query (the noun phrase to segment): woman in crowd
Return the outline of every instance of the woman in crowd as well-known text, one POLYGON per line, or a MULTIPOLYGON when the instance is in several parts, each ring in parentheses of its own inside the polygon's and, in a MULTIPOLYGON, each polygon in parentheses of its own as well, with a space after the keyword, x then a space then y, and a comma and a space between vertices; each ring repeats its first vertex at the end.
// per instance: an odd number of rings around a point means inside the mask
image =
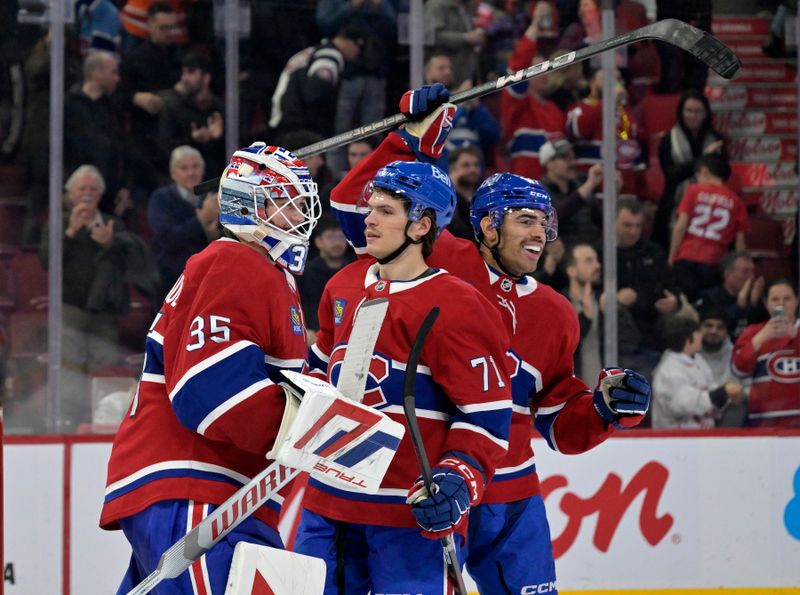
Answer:
POLYGON ((722 135, 713 128, 711 107, 708 100, 702 93, 690 88, 682 95, 677 108, 677 120, 674 126, 663 136, 659 145, 659 162, 665 178, 665 184, 655 217, 652 239, 668 250, 669 245, 670 230, 679 187, 693 175, 696 161, 703 154, 715 152, 723 153, 724 143, 722 135))
POLYGON ((787 280, 779 279, 771 283, 766 294, 765 305, 770 314, 768 321, 747 326, 735 344, 732 359, 733 372, 738 376, 753 378, 748 407, 748 426, 800 427, 800 368, 796 365, 800 358, 800 324, 797 317, 798 297, 796 288, 787 280))

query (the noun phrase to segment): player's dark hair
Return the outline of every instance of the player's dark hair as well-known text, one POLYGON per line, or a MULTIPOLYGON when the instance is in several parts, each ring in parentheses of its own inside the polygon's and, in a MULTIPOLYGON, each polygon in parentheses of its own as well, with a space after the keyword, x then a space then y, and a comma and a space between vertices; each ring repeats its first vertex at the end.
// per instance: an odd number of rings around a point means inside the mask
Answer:
POLYGON ((727 159, 720 155, 715 153, 709 153, 701 156, 697 161, 695 165, 695 172, 699 172, 704 167, 710 174, 720 179, 724 182, 727 181, 731 174, 731 170, 730 165, 727 159))
POLYGON ((156 2, 151 4, 147 11, 148 19, 151 19, 157 15, 161 13, 170 14, 175 12, 173 8, 170 4, 163 2, 156 2))
POLYGON ((694 332, 700 329, 698 322, 691 318, 684 316, 672 316, 665 320, 662 330, 662 337, 664 348, 678 352, 682 352, 687 340, 691 339, 694 332))

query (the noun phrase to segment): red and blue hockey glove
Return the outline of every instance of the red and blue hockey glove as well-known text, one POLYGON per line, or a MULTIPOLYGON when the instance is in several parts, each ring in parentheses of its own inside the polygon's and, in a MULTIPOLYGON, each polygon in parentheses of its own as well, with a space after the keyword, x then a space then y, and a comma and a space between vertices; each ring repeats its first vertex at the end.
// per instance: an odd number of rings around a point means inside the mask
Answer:
POLYGON ((651 397, 651 386, 647 379, 642 375, 630 369, 612 368, 605 368, 601 372, 597 386, 594 391, 593 400, 594 407, 600 417, 607 423, 613 424, 617 429, 627 429, 639 424, 649 409, 651 397))
POLYGON ((439 82, 432 85, 426 85, 415 90, 406 92, 400 100, 400 110, 410 121, 396 131, 420 161, 429 162, 437 160, 442 154, 447 137, 453 125, 453 121, 457 108, 454 104, 446 103, 450 92, 439 82))
POLYGON ((421 477, 417 479, 415 483, 409 491, 406 502, 412 506, 412 511, 418 524, 423 530, 422 535, 431 539, 440 539, 452 533, 467 517, 471 504, 478 502, 483 489, 482 475, 476 470, 459 459, 450 457, 443 460, 431 470, 433 475, 433 484, 432 489, 434 493, 430 495, 421 477))
POLYGON ((447 102, 449 98, 449 92, 445 86, 441 83, 435 83, 431 85, 426 85, 414 90, 408 91, 402 96, 399 106, 401 112, 412 122, 419 121, 423 119, 441 105, 447 102))

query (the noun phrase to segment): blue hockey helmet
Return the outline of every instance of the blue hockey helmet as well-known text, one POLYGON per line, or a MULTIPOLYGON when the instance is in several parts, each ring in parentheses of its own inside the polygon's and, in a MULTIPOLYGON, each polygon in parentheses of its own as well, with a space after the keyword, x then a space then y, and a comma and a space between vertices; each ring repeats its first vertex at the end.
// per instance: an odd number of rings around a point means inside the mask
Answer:
POLYGON ((509 173, 493 174, 481 184, 473 198, 470 210, 470 221, 476 238, 480 240, 482 233, 480 222, 487 215, 491 217, 491 226, 496 229, 500 227, 507 211, 514 209, 534 209, 542 211, 545 215, 544 226, 547 241, 554 241, 558 236, 557 214, 551 203, 551 197, 547 190, 536 180, 509 173))
POLYGON ((368 198, 374 188, 382 189, 409 200, 408 221, 418 221, 426 209, 432 209, 435 215, 435 223, 439 233, 451 222, 454 213, 456 202, 456 191, 448 175, 436 166, 432 164, 420 162, 394 161, 380 168, 366 190, 364 198, 368 198))

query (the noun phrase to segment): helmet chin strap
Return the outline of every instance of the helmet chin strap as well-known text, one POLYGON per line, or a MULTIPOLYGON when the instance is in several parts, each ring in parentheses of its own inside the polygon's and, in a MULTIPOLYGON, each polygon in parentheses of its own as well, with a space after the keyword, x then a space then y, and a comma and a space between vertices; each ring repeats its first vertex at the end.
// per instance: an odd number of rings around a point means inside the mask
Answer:
POLYGON ((502 235, 499 229, 497 229, 498 239, 494 246, 490 246, 485 242, 485 238, 482 235, 480 243, 488 249, 489 249, 496 264, 503 273, 518 282, 524 275, 517 275, 509 271, 509 270, 503 262, 500 256, 499 248, 502 241, 502 235))
POLYGON ((409 227, 413 222, 409 220, 406 224, 404 231, 405 238, 402 244, 395 250, 388 255, 382 258, 376 258, 377 262, 382 265, 388 264, 402 254, 408 246, 415 244, 419 244, 423 242, 423 238, 416 240, 412 240, 408 234, 409 227))

